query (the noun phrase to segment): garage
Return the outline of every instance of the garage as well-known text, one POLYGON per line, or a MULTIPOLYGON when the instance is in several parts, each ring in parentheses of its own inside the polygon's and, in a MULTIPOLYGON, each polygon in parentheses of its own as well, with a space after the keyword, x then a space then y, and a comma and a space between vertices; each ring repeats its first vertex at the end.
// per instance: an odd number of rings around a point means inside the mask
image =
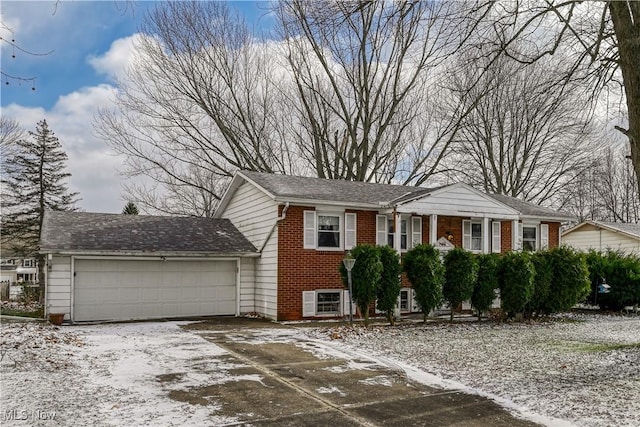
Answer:
POLYGON ((120 320, 223 315, 234 315, 236 311, 236 275, 237 263, 233 260, 220 261, 156 260, 76 259, 74 271, 74 297, 73 301, 74 319, 78 321, 120 320))
POLYGON ((227 219, 110 214, 66 211, 46 211, 44 218, 40 247, 41 253, 46 254, 45 288, 46 314, 64 314, 64 322, 115 321, 233 315, 255 311, 253 295, 254 260, 260 255, 253 244, 227 219))

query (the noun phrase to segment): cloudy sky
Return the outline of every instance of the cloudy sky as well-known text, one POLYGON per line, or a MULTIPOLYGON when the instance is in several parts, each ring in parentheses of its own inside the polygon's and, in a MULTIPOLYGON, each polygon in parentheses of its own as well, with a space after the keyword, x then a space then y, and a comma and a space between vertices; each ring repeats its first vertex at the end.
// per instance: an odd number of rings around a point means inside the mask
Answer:
MULTIPOLYGON (((96 1, 4 1, 0 3, 1 13, 1 60, 2 80, 0 90, 2 115, 16 120, 27 130, 34 130, 37 123, 45 118, 69 157, 67 165, 72 176, 69 183, 70 189, 79 192, 82 199, 78 204, 79 209, 92 212, 121 212, 126 202, 126 196, 121 190, 122 178, 117 171, 122 159, 112 155, 104 142, 93 136, 92 121, 99 107, 109 106, 115 92, 115 80, 132 58, 132 42, 147 10, 155 6, 155 2, 114 0, 96 1), (10 40, 15 40, 16 47, 11 46, 10 40)), ((229 3, 244 14, 247 20, 258 26, 267 26, 266 3, 247 1, 229 3)))

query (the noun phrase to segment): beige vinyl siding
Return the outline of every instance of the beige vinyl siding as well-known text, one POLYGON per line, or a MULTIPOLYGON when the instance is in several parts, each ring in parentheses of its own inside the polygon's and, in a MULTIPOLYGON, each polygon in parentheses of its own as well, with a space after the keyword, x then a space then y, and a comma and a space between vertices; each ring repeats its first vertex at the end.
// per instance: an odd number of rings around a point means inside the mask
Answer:
POLYGON ((68 320, 71 316, 71 256, 55 256, 48 263, 51 268, 46 272, 48 285, 47 290, 47 300, 45 305, 47 313, 65 313, 68 320))
POLYGON ((438 215, 455 216, 459 216, 464 212, 464 216, 473 217, 484 217, 507 218, 513 219, 517 218, 517 212, 475 192, 473 190, 460 186, 451 188, 408 203, 402 207, 402 210, 408 212, 427 212, 438 215))
POLYGON ((640 254, 640 238, 635 239, 627 235, 602 228, 598 230, 590 224, 587 224, 571 232, 562 235, 562 243, 579 250, 587 251, 591 249, 602 251, 609 249, 623 251, 627 253, 633 253, 640 254))
MULTIPOLYGON (((263 247, 265 241, 278 217, 278 208, 276 203, 251 184, 243 183, 235 192, 221 217, 229 219, 240 232, 259 250, 263 247)), ((253 298, 254 310, 248 311, 255 311, 267 317, 276 319, 277 312, 277 228, 272 234, 263 251, 260 258, 255 259, 255 267, 254 271, 255 283, 253 298)), ((248 293, 242 293, 241 307, 247 307, 252 304, 244 300, 245 297, 249 297, 248 293)))

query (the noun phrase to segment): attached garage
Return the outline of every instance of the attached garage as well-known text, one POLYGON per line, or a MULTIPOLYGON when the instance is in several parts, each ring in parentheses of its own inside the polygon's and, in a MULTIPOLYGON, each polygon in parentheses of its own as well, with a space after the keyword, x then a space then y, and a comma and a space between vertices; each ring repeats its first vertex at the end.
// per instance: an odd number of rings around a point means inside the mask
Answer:
POLYGON ((142 260, 129 259, 125 260, 109 259, 75 259, 73 306, 74 321, 146 319, 172 317, 182 317, 236 314, 236 261, 142 260))
POLYGON ((226 220, 202 218, 160 217, 72 212, 46 212, 41 242, 41 252, 47 254, 46 297, 48 313, 63 312, 66 320, 74 322, 95 321, 123 321, 127 320, 229 315, 237 315, 242 311, 252 311, 252 301, 242 301, 243 295, 252 295, 251 290, 242 289, 252 283, 254 259, 257 255, 255 248, 226 220))

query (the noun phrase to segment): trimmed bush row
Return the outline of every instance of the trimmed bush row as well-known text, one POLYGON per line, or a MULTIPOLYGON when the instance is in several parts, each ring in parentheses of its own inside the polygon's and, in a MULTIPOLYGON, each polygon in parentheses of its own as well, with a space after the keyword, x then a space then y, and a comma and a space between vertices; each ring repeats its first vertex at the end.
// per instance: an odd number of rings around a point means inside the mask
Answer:
MULTIPOLYGON (((502 315, 510 317, 538 317, 568 310, 580 302, 598 303, 601 307, 617 310, 640 302, 640 257, 610 251, 602 254, 594 251, 584 254, 567 247, 562 247, 533 253, 523 252, 511 252, 504 254, 474 254, 461 248, 452 249, 441 258, 441 254, 433 245, 421 244, 405 253, 401 264, 397 252, 388 246, 358 245, 350 253, 356 260, 352 273, 353 298, 368 325, 370 305, 375 301, 377 309, 385 314, 390 323, 394 323, 393 313, 401 288, 401 271, 405 273, 415 293, 415 299, 426 318, 430 312, 445 302, 451 307, 451 320, 455 309, 464 301, 470 301, 479 318, 490 309, 496 296, 500 296, 502 315), (608 293, 596 293, 599 285, 606 281, 610 288, 608 293)), ((341 263, 340 270, 343 281, 347 287, 347 271, 341 263)))

